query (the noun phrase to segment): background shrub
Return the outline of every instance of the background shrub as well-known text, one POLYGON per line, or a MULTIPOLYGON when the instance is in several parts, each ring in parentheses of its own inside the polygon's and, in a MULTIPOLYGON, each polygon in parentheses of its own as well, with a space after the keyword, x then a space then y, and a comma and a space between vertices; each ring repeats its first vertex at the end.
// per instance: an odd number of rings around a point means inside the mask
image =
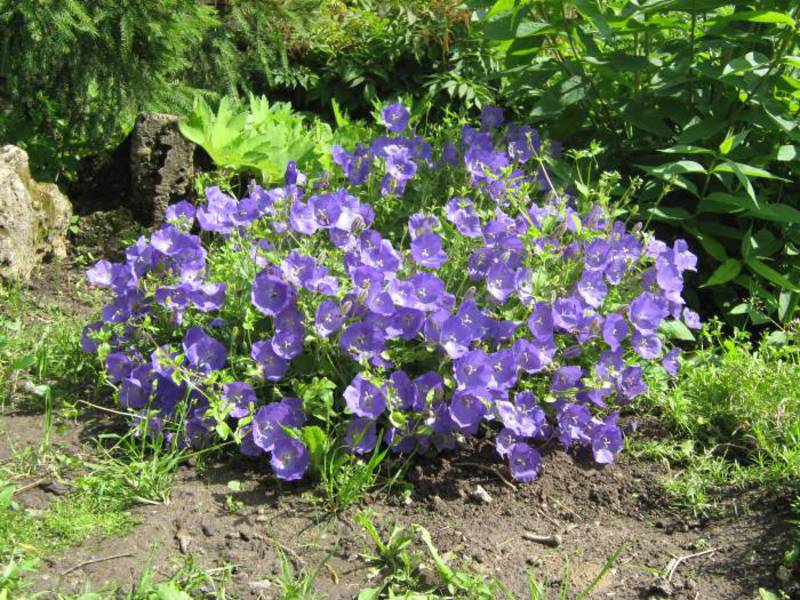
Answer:
POLYGON ((606 148, 601 165, 629 174, 648 175, 638 206, 629 207, 636 217, 671 230, 669 235, 688 234, 701 251, 701 279, 711 299, 733 322, 759 324, 772 320, 787 321, 797 314, 800 286, 798 167, 800 87, 796 1, 778 0, 732 3, 722 0, 651 0, 635 3, 625 0, 566 2, 559 0, 524 2, 501 0, 482 13, 484 34, 494 41, 504 69, 498 72, 505 102, 527 118, 546 124, 555 137, 576 148, 596 139, 606 148))
POLYGON ((319 1, 299 0, 230 0, 219 7, 224 27, 210 34, 207 40, 206 64, 195 86, 218 91, 222 80, 226 91, 234 95, 267 94, 271 97, 291 101, 296 108, 330 115, 331 100, 336 100, 357 116, 367 116, 376 98, 395 98, 401 95, 426 96, 439 108, 457 99, 459 108, 479 107, 493 98, 483 79, 488 70, 488 53, 481 37, 473 33, 470 26, 471 13, 454 0, 319 1))
POLYGON ((470 28, 471 13, 452 0, 377 1, 241 0, 202 3, 195 0, 172 0, 150 3, 101 0, 86 3, 73 0, 0 0, 0 141, 25 146, 38 177, 59 181, 75 179, 81 158, 101 155, 118 145, 131 128, 139 111, 187 113, 197 93, 215 104, 225 94, 237 99, 266 94, 270 100, 290 101, 297 108, 332 118, 333 99, 357 117, 367 116, 378 97, 426 97, 428 110, 440 111, 450 106, 459 113, 492 100, 491 88, 483 82, 491 67, 484 42, 470 28))
POLYGON ((20 144, 30 152, 32 165, 50 179, 73 175, 79 159, 88 154, 95 154, 118 143, 131 127, 138 111, 191 102, 191 93, 182 77, 186 68, 193 64, 207 32, 219 24, 212 9, 193 0, 166 0, 157 2, 49 0, 4 1, 0 3, 0 102, 5 106, 0 114, 0 140, 20 144))

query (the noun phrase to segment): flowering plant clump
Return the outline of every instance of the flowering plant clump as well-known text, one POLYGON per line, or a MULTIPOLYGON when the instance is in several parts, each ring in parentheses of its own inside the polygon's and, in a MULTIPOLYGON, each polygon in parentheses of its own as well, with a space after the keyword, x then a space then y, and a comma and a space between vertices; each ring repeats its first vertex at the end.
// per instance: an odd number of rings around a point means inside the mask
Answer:
POLYGON ((410 115, 404 106, 393 103, 381 115, 389 134, 351 150, 334 146, 331 155, 342 171, 311 181, 289 163, 284 186, 267 189, 254 184, 240 201, 215 187, 206 190, 207 202, 197 208, 184 201, 170 207, 165 226, 127 248, 125 263, 98 262, 88 273, 90 283, 111 288, 116 296, 83 335, 84 350, 97 353, 120 403, 141 435, 163 435, 184 446, 198 447, 233 438, 246 456, 267 455, 278 479, 299 480, 318 458, 320 436, 334 436, 354 454, 369 453, 379 446, 404 454, 450 449, 466 436, 489 435, 517 481, 532 481, 543 467, 538 447, 552 438, 567 450, 588 447, 597 463, 611 463, 623 447, 623 433, 617 423, 619 408, 646 390, 646 364, 676 374, 680 350, 666 348, 668 333, 700 327, 698 316, 683 305, 683 274, 697 263, 682 239, 669 246, 640 230, 628 231, 606 205, 558 191, 546 167, 546 155, 558 152, 527 125, 506 124, 500 109, 485 109, 479 128, 464 125, 459 139, 434 145, 409 130, 410 115))

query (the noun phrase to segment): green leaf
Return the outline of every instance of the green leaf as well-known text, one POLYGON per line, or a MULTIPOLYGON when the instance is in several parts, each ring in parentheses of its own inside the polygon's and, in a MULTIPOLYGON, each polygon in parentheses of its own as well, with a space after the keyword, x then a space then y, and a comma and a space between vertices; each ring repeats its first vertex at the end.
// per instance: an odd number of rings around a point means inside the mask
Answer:
POLYGON ((726 160, 715 167, 713 172, 727 172, 740 173, 748 177, 763 178, 776 180, 789 181, 773 174, 766 170, 758 167, 728 160, 726 160))
POLYGON ((727 123, 714 117, 710 117, 686 127, 683 130, 679 135, 676 141, 679 144, 691 144, 699 140, 707 140, 721 131, 726 127, 727 123))
POLYGON ((663 172, 668 173, 706 173, 705 167, 696 161, 688 160, 681 160, 665 164, 663 167, 663 172))
POLYGON ((11 370, 17 371, 21 371, 26 370, 33 366, 35 362, 35 357, 31 355, 27 355, 17 359, 11 363, 11 370))
POLYGON ((759 207, 755 209, 751 209, 748 213, 748 215, 764 220, 788 224, 800 223, 800 210, 786 204, 776 203, 770 204, 763 204, 759 207))
POLYGON ((714 168, 714 172, 718 172, 722 171, 733 172, 736 177, 754 204, 758 207, 758 203, 753 186, 748 177, 740 168, 738 164, 732 161, 726 161, 714 168))
POLYGON ((336 384, 324 377, 320 378, 315 377, 313 381, 309 383, 298 383, 296 386, 297 392, 303 402, 303 412, 327 423, 334 414, 334 397, 333 392, 336 388, 336 384))
POLYGON ((723 192, 713 192, 702 199, 698 207, 698 213, 708 212, 715 213, 734 213, 743 210, 748 210, 757 209, 758 205, 753 202, 748 196, 743 195, 731 194, 723 192))
POLYGON ((679 222, 688 220, 692 218, 691 213, 684 209, 679 207, 653 207, 648 209, 648 211, 652 216, 654 218, 661 221, 679 222))
POLYGON ((184 591, 180 590, 177 583, 173 582, 166 582, 157 585, 155 589, 156 600, 191 600, 191 596, 184 591))
POLYGON ((680 160, 652 167, 641 165, 636 165, 649 174, 665 181, 674 186, 684 189, 697 196, 699 193, 697 186, 687 178, 683 177, 683 174, 694 173, 706 173, 705 169, 699 162, 688 160, 680 160))
POLYGON ((687 326, 681 320, 671 320, 667 321, 662 321, 659 330, 666 336, 671 339, 690 342, 695 341, 695 337, 687 326))
POLYGON ((317 426, 307 426, 302 428, 302 440, 304 444, 309 451, 312 469, 316 473, 320 473, 329 444, 328 439, 323 430, 317 426))
POLYGON ((579 13, 591 21, 600 34, 604 39, 608 39, 612 37, 613 33, 607 21, 602 13, 598 11, 593 3, 587 0, 574 0, 574 4, 579 13))
POLYGON ((794 28, 796 23, 789 14, 776 11, 766 10, 760 10, 742 11, 740 10, 728 16, 718 19, 716 23, 736 21, 744 21, 760 23, 768 23, 784 25, 794 28))
POLYGON ((778 317, 781 322, 787 322, 793 319, 795 311, 800 303, 800 294, 788 290, 784 290, 779 294, 778 303, 778 317))
POLYGON ((582 100, 586 95, 587 87, 580 76, 574 76, 565 80, 556 86, 544 93, 531 111, 531 116, 536 117, 559 114, 566 108, 582 100))
POLYGON ((779 600, 778 595, 764 588, 759 588, 759 595, 761 600, 779 600))
POLYGON ((797 147, 792 145, 783 145, 778 148, 776 155, 776 160, 784 162, 795 160, 798 156, 797 147))
POLYGON ((794 292, 800 292, 800 286, 794 283, 777 271, 763 262, 755 258, 748 258, 746 261, 747 266, 755 273, 766 279, 772 283, 778 286, 783 290, 788 290, 794 292))
POLYGON ((723 245, 717 240, 715 238, 700 231, 696 231, 694 234, 695 238, 699 241, 705 252, 719 262, 725 262, 728 258, 727 253, 723 245))
POLYGON ((644 131, 666 138, 671 138, 674 134, 673 130, 669 127, 661 116, 655 111, 647 109, 640 104, 633 102, 628 102, 623 109, 623 116, 632 124, 636 127, 644 131))
POLYGON ((718 267, 701 287, 710 287, 726 283, 736 278, 739 274, 743 265, 739 260, 733 259, 728 259, 718 267))
POLYGON ((659 152, 665 153, 684 154, 708 154, 713 155, 714 151, 703 147, 686 144, 680 144, 659 150, 659 152))
POLYGON ((379 600, 380 596, 384 589, 384 586, 379 586, 381 587, 365 588, 360 591, 358 595, 358 600, 379 600))
POLYGON ((734 140, 734 136, 729 133, 720 144, 719 147, 720 152, 724 155, 728 154, 732 148, 734 140))
MULTIPOLYGON (((12 485, 6 485, 0 489, 0 511, 4 511, 8 509, 11 505, 16 488, 12 485)), ((2 518, 6 518, 5 516, 2 518)))

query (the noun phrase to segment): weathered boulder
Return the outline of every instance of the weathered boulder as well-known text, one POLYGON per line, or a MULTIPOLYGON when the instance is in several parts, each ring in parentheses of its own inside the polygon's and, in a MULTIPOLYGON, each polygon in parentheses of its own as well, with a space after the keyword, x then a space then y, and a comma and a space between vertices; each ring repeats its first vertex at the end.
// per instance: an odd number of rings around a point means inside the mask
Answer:
POLYGON ((163 220, 167 206, 172 202, 190 195, 194 168, 195 145, 181 135, 178 129, 178 117, 166 114, 148 114, 139 116, 131 137, 130 161, 131 177, 131 206, 137 220, 146 225, 160 224, 163 220))
POLYGON ((69 201, 56 185, 36 182, 31 178, 27 153, 16 146, 7 145, 0 148, 0 276, 7 278, 28 278, 36 266, 48 255, 63 259, 66 255, 66 238, 72 215, 72 207, 69 201))

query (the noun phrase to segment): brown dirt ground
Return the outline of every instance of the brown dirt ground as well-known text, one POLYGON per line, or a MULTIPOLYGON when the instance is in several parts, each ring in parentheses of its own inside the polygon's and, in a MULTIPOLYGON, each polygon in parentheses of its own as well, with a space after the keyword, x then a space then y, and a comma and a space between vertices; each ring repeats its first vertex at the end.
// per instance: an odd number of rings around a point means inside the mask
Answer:
MULTIPOLYGON (((352 598, 368 583, 368 570, 358 554, 373 550, 367 536, 351 519, 358 510, 368 508, 379 513, 382 526, 419 524, 429 529, 439 550, 452 552, 477 572, 500 578, 521 598, 527 594, 528 574, 532 569, 557 584, 568 560, 576 589, 589 583, 616 550, 622 548, 619 561, 591 597, 596 598, 644 598, 666 596, 690 600, 755 598, 758 586, 772 584, 774 570, 784 543, 786 515, 780 505, 760 505, 749 499, 738 515, 718 520, 698 520, 670 510, 658 482, 667 475, 666 468, 625 457, 617 464, 596 470, 556 449, 546 455, 546 467, 538 482, 511 489, 491 469, 495 461, 491 447, 483 443, 449 455, 419 461, 408 474, 414 490, 411 499, 372 497, 338 516, 326 515, 309 497, 309 485, 282 485, 270 475, 267 462, 231 456, 197 469, 194 465, 182 467, 169 505, 141 506, 132 511, 142 523, 126 537, 93 539, 56 557, 43 568, 35 587, 72 594, 90 585, 94 590, 115 583, 130 587, 146 564, 152 565, 158 576, 169 577, 182 560, 181 541, 201 566, 214 570, 226 563, 237 565, 228 591, 234 598, 272 598, 276 588, 267 581, 279 573, 278 548, 282 549, 298 567, 319 571, 315 587, 320 598, 352 598), (713 548, 717 551, 681 562, 668 587, 654 573, 675 558, 713 548), (562 544, 555 549, 523 539, 525 532, 562 535, 562 544), (59 574, 84 561, 123 553, 131 556, 83 567, 62 578, 59 574), (474 501, 470 493, 479 484, 493 497, 490 504, 474 501), (233 514, 226 507, 227 495, 244 506, 233 514), (232 492, 226 483, 234 479, 242 482, 242 491, 232 492)), ((10 413, 0 417, 0 461, 9 456, 10 450, 40 443, 42 427, 39 416, 10 413)), ((79 440, 98 423, 90 418, 54 439, 64 452, 86 454, 91 451, 79 440)), ((41 509, 54 497, 35 487, 17 498, 26 507, 41 509)))
MULTIPOLYGON (((780 500, 759 500, 758 490, 728 500, 732 515, 718 520, 702 520, 671 510, 660 484, 669 475, 668 467, 623 456, 619 463, 599 470, 557 450, 546 451, 544 472, 537 482, 512 489, 496 474, 503 471, 489 444, 475 443, 452 454, 416 460, 408 474, 414 490, 409 501, 374 496, 338 516, 326 515, 311 499, 308 484, 282 485, 271 476, 267 462, 226 456, 199 469, 193 465, 181 467, 170 504, 140 506, 133 511, 142 522, 127 537, 93 539, 56 557, 42 568, 34 587, 68 594, 113 584, 132 586, 146 564, 166 579, 184 559, 180 545, 204 567, 212 570, 226 563, 237 565, 227 590, 232 598, 273 598, 278 588, 268 581, 280 572, 279 549, 283 550, 296 566, 318 571, 315 588, 319 598, 352 598, 369 583, 368 569, 358 554, 372 550, 371 541, 351 517, 364 507, 378 512, 384 530, 394 523, 428 527, 439 550, 453 553, 472 570, 502 579, 520 598, 527 597, 528 575, 532 570, 557 585, 568 560, 576 588, 589 583, 616 550, 621 549, 619 560, 591 597, 617 599, 663 597, 694 600, 757 598, 758 586, 773 586, 775 569, 786 541, 788 506, 780 500), (709 549, 716 551, 682 561, 668 584, 656 575, 672 560, 709 549), (545 535, 558 533, 564 542, 552 549, 523 538, 526 532, 545 535), (130 556, 86 566, 64 576, 59 574, 84 561, 125 553, 130 556), (471 493, 480 484, 491 494, 491 503, 475 502, 471 493), (228 495, 244 506, 234 514, 226 508, 228 495), (241 480, 242 491, 232 492, 227 481, 241 480)), ((8 410, 0 416, 0 462, 26 446, 41 442, 41 416, 8 410)), ((32 287, 43 301, 58 302, 77 312, 85 309, 68 289, 75 284, 74 269, 60 267, 55 276, 48 267, 32 287)), ((91 455, 91 435, 108 422, 105 416, 87 414, 55 437, 55 442, 65 453, 91 455)), ((21 504, 40 509, 54 497, 35 487, 20 495, 21 504)))

